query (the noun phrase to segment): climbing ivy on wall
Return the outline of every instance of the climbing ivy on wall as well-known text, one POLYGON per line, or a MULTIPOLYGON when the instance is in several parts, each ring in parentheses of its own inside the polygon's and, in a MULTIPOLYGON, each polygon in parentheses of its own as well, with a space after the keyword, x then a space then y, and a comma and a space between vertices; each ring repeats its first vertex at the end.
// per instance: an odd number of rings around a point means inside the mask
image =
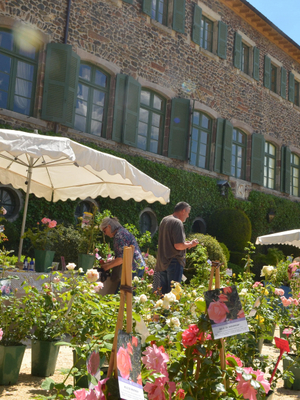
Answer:
MULTIPOLYGON (((252 224, 252 241, 255 241, 256 237, 267 233, 296 228, 300 228, 300 204, 271 195, 256 191, 251 192, 247 201, 235 199, 231 191, 225 196, 221 196, 217 183, 217 179, 204 176, 179 169, 168 167, 161 163, 150 161, 142 157, 123 154, 108 149, 104 149, 93 143, 83 143, 97 150, 123 158, 148 175, 171 189, 170 204, 162 205, 157 202, 149 204, 145 201, 138 203, 133 200, 125 201, 121 199, 100 198, 96 199, 100 206, 100 210, 109 209, 113 215, 117 216, 122 224, 131 223, 138 226, 140 213, 145 207, 150 207, 156 215, 158 223, 165 216, 172 213, 175 204, 180 201, 187 201, 192 207, 190 217, 185 223, 187 235, 191 232, 192 221, 197 217, 202 217, 205 221, 216 209, 227 208, 240 208, 247 214, 252 224), (274 212, 275 216, 272 222, 268 222, 267 216, 271 208, 274 212)), ((26 227, 33 227, 44 216, 61 222, 74 223, 74 215, 76 206, 78 202, 69 200, 65 202, 50 203, 43 199, 30 195, 26 227)), ((21 227, 22 214, 15 223, 17 227, 21 227)), ((154 247, 157 240, 157 234, 153 239, 154 247)), ((52 131, 45 134, 56 136, 52 131)), ((7 128, 9 126, 0 126, 7 128)))

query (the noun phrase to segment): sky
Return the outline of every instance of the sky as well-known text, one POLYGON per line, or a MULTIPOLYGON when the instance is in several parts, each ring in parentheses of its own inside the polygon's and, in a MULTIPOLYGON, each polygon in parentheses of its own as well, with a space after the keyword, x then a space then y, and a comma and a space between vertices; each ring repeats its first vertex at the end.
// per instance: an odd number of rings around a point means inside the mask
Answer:
POLYGON ((246 0, 259 11, 280 29, 288 36, 292 39, 300 46, 300 0, 246 0))

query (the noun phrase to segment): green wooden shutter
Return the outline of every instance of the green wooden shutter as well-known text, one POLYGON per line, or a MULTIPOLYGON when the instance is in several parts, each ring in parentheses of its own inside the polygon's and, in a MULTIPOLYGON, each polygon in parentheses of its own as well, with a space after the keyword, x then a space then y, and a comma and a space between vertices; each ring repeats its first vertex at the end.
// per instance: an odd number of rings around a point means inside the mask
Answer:
POLYGON ((133 4, 133 0, 122 0, 125 2, 129 4, 133 4))
POLYGON ((58 43, 51 43, 47 45, 45 74, 41 117, 43 119, 66 124, 67 103, 70 98, 69 93, 69 83, 72 54, 72 46, 58 43))
POLYGON ((202 9, 196 4, 195 3, 194 8, 193 22, 192 35, 192 41, 199 45, 200 47, 201 33, 201 25, 202 13, 202 9))
POLYGON ((236 68, 241 69, 242 63, 242 36, 236 32, 235 33, 234 52, 234 65, 236 68))
POLYGON ((140 99, 141 87, 140 83, 130 76, 128 76, 127 81, 125 99, 124 129, 124 133, 123 140, 124 143, 133 146, 137 146, 137 131, 139 119, 140 99))
POLYGON ((295 99, 295 83, 294 74, 291 72, 289 72, 289 88, 288 99, 289 101, 294 103, 295 99))
POLYGON ((66 114, 66 121, 65 125, 72 127, 74 124, 76 106, 77 96, 78 82, 80 67, 80 57, 76 53, 72 52, 69 73, 69 82, 67 95, 66 114))
POLYGON ((218 42, 217 55, 221 58, 226 59, 227 55, 227 26, 224 22, 220 21, 218 23, 218 42))
POLYGON ((265 56, 264 69, 264 86, 269 89, 271 88, 271 59, 267 56, 265 56))
POLYGON ((113 128, 112 137, 113 141, 122 142, 123 134, 123 127, 125 104, 125 94, 126 88, 127 76, 123 74, 118 74, 116 79, 115 101, 114 105, 113 128))
POLYGON ((185 32, 185 0, 174 0, 173 15, 173 29, 178 32, 183 33, 185 32))
POLYGON ((142 11, 146 14, 151 17, 152 4, 152 0, 143 0, 142 7, 142 11))
POLYGON ((187 156, 187 148, 189 131, 190 111, 190 100, 181 98, 173 98, 172 102, 170 132, 168 153, 168 157, 177 159, 182 160, 186 160, 187 156))
POLYGON ((214 171, 220 173, 221 173, 222 162, 223 152, 223 141, 224 123, 224 119, 218 117, 217 122, 216 139, 215 150, 215 154, 214 171))
POLYGON ((259 81, 259 64, 260 52, 258 48, 256 47, 254 47, 253 50, 253 78, 258 81, 259 81))
POLYGON ((281 67, 281 91, 280 89, 281 97, 283 97, 285 100, 286 96, 286 92, 287 78, 287 72, 285 68, 281 67))
POLYGON ((264 137, 260 134, 256 134, 255 132, 252 136, 252 145, 251 168, 251 182, 254 183, 258 184, 262 186, 263 185, 263 181, 264 159, 264 150, 265 142, 264 137))
POLYGON ((291 151, 289 147, 283 146, 281 150, 281 191, 285 193, 290 194, 290 179, 291 159, 291 151))
POLYGON ((229 121, 225 120, 224 127, 223 149, 222 164, 222 173, 226 175, 231 175, 231 164, 232 146, 233 126, 229 121))

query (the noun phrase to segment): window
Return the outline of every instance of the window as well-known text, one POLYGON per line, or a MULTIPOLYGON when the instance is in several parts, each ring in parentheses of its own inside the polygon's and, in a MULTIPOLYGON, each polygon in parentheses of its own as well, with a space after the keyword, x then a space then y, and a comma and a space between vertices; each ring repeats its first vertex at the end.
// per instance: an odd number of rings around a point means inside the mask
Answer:
POLYGON ((193 111, 192 130, 191 140, 190 157, 190 164, 198 167, 208 169, 209 163, 210 141, 211 136, 212 122, 210 118, 204 114, 197 111, 193 111))
POLYGON ((75 116, 75 128, 81 131, 90 133, 97 136, 105 137, 105 132, 104 130, 107 105, 108 101, 109 77, 99 69, 94 66, 85 64, 81 64, 80 67, 75 116))
POLYGON ((264 187, 272 189, 275 189, 275 177, 276 155, 276 151, 275 146, 268 142, 265 142, 265 146, 264 165, 264 187))
POLYGON ((33 105, 35 85, 35 81, 37 66, 37 49, 31 44, 21 37, 17 43, 12 33, 4 30, 0 30, 0 108, 11 110, 26 115, 32 115, 33 111, 33 105))
POLYGON ((237 178, 241 179, 245 179, 245 162, 246 156, 245 158, 246 150, 246 140, 247 136, 244 133, 237 129, 233 129, 232 142, 231 165, 231 175, 237 178))
POLYGON ((300 105, 300 98, 299 100, 300 92, 300 84, 299 82, 295 80, 294 85, 294 104, 298 106, 300 105))
POLYGON ((205 49, 211 52, 212 52, 213 46, 213 22, 206 17, 202 15, 201 24, 201 33, 200 46, 205 49))
POLYGON ((168 5, 168 0, 152 0, 151 18, 161 23, 162 24, 167 26, 168 5))
POLYGON ((250 51, 249 46, 248 46, 244 43, 242 43, 242 56, 241 69, 245 74, 249 74, 249 53, 250 51))
POLYGON ((271 64, 271 84, 270 89, 275 93, 277 93, 277 67, 273 64, 271 64))
POLYGON ((141 233, 145 233, 146 231, 150 232, 152 237, 154 235, 158 228, 157 219, 155 214, 151 209, 147 207, 140 213, 139 220, 139 224, 141 233))
POLYGON ((139 119, 138 128, 138 132, 137 147, 143 150, 158 154, 162 153, 161 152, 164 121, 165 109, 165 100, 156 94, 147 90, 141 90, 140 107, 139 119))
POLYGON ((16 219, 18 218, 18 214, 23 205, 21 193, 17 190, 16 190, 9 185, 9 186, 0 185, 0 207, 3 207, 2 206, 6 209, 7 213, 5 216, 6 219, 12 222, 16 219))
POLYGON ((79 223, 78 218, 79 218, 83 216, 84 212, 93 213, 96 206, 97 211, 99 208, 98 203, 94 200, 90 198, 88 198, 84 200, 79 202, 76 207, 75 212, 75 216, 74 214, 75 219, 75 223, 79 223))
POLYGON ((234 66, 240 70, 247 75, 258 81, 259 79, 259 63, 260 53, 258 48, 256 47, 254 42, 242 32, 238 31, 239 32, 235 32, 234 51, 234 55, 233 60, 234 66))
POLYGON ((299 169, 300 171, 299 157, 295 154, 292 153, 291 156, 291 162, 290 181, 290 194, 294 196, 299 196, 299 169))

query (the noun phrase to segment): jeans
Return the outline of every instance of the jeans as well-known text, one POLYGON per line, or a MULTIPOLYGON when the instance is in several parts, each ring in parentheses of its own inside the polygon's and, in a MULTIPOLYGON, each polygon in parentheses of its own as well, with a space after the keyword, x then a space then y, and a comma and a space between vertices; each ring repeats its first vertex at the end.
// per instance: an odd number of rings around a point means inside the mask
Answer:
POLYGON ((178 261, 176 258, 173 258, 166 271, 160 271, 160 278, 161 282, 160 282, 162 289, 162 294, 169 293, 171 290, 171 283, 172 281, 181 282, 183 273, 183 267, 178 261))

